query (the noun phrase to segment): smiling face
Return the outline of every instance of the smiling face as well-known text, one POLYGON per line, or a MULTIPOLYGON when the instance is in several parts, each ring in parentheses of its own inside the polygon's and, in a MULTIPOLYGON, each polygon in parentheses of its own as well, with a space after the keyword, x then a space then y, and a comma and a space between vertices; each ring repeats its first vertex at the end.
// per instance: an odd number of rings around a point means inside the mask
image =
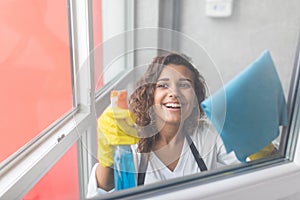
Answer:
POLYGON ((136 118, 137 131, 140 138, 138 145, 139 152, 146 153, 151 151, 159 138, 172 138, 175 134, 192 132, 197 126, 199 120, 204 114, 199 105, 206 98, 206 89, 205 80, 196 67, 191 63, 191 59, 183 54, 171 53, 167 53, 167 54, 156 56, 149 65, 145 73, 136 84, 136 88, 130 96, 129 106, 136 118))
POLYGON ((195 98, 194 87, 194 83, 192 71, 185 66, 181 65, 170 64, 165 66, 160 75, 157 81, 154 94, 154 109, 157 123, 172 124, 177 126, 187 118, 191 113, 194 106, 195 98))

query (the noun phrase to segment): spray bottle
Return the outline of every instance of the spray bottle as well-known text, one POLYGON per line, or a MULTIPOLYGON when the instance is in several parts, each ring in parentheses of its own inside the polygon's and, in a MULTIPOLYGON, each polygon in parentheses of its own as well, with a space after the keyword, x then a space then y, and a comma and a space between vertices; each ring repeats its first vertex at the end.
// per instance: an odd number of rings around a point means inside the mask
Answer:
MULTIPOLYGON (((115 190, 119 190, 126 189, 134 187, 136 187, 136 181, 135 170, 132 152, 130 144, 125 144, 121 145, 117 145, 115 146, 114 155, 114 178, 115 190)), ((118 91, 115 90, 111 92, 111 106, 114 107, 118 107, 124 109, 128 109, 127 98, 127 91, 123 90, 118 91)))

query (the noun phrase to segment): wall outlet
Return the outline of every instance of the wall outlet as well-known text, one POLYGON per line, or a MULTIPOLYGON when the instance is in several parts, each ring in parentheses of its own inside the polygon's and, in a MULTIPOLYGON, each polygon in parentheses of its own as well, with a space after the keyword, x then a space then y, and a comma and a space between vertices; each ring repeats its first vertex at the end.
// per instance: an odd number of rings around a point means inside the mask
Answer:
POLYGON ((232 8, 233 0, 206 0, 206 15, 210 17, 228 17, 232 15, 232 8))

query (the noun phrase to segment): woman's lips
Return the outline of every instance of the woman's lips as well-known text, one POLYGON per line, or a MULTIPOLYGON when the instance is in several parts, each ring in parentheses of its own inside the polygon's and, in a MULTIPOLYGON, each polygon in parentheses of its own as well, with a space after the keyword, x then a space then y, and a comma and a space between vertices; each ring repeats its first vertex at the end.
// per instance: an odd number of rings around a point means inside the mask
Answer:
POLYGON ((181 104, 177 103, 166 103, 162 105, 166 108, 168 109, 166 110, 176 111, 181 110, 181 104))
POLYGON ((178 103, 167 103, 163 105, 167 107, 170 108, 181 108, 181 105, 178 103))

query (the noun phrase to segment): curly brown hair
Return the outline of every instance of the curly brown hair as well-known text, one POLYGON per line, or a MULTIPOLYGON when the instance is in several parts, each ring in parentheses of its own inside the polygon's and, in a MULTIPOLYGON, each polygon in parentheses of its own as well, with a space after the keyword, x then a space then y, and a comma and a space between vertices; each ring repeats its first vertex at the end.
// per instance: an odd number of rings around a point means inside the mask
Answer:
POLYGON ((152 116, 152 107, 154 103, 154 94, 157 80, 165 66, 170 64, 179 65, 183 65, 193 72, 193 79, 195 86, 195 93, 198 101, 199 109, 193 109, 192 113, 185 122, 184 125, 186 131, 192 131, 190 127, 194 127, 198 120, 204 116, 204 113, 200 105, 200 104, 206 97, 206 85, 203 77, 195 67, 191 64, 191 60, 185 54, 172 53, 167 54, 158 56, 154 58, 152 62, 148 67, 144 75, 140 79, 137 83, 135 91, 131 94, 129 103, 131 110, 136 117, 136 122, 137 126, 138 134, 140 138, 138 145, 138 151, 142 153, 147 153, 151 151, 152 147, 158 136, 158 131, 155 124, 155 120, 152 116))

